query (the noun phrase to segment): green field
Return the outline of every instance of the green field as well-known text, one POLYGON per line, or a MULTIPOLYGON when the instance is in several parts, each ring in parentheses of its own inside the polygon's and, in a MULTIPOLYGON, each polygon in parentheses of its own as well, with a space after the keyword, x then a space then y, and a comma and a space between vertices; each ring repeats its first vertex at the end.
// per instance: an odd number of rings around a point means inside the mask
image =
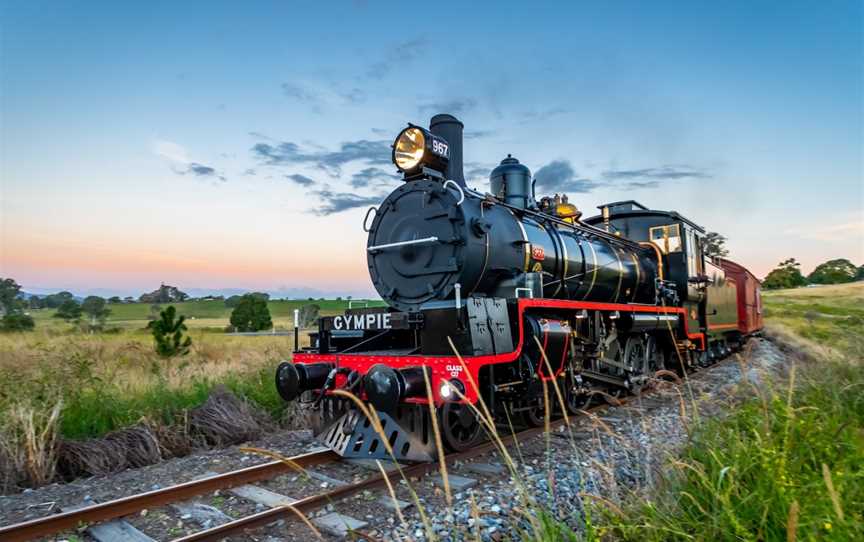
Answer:
POLYGON ((864 281, 854 283, 763 292, 766 324, 770 332, 785 334, 804 339, 821 351, 829 350, 838 356, 861 354, 864 349, 862 339, 864 327, 864 281))
MULTIPOLYGON (((224 329, 228 324, 232 309, 225 306, 224 300, 197 300, 170 304, 175 306, 179 314, 185 315, 187 325, 191 328, 215 328, 224 329)), ((320 315, 333 315, 343 313, 348 307, 348 300, 272 300, 267 303, 276 329, 293 329, 293 318, 294 310, 312 304, 320 306, 320 315)), ((131 329, 142 328, 147 324, 151 309, 150 303, 108 304, 111 312, 106 321, 107 327, 118 327, 131 329)), ((49 327, 68 326, 63 320, 53 317, 57 309, 39 309, 30 311, 38 327, 49 327)), ((354 300, 350 303, 355 308, 368 306, 372 307, 385 305, 381 300, 354 300)), ((166 308, 169 304, 163 304, 162 308, 166 308)))

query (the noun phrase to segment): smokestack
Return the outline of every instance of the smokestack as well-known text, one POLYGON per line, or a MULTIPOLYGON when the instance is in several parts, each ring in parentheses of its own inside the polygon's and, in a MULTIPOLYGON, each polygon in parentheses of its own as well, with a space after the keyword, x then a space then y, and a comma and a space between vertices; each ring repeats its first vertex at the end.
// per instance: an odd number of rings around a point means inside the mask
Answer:
POLYGON ((453 116, 448 114, 439 114, 432 117, 430 121, 430 132, 445 139, 449 145, 450 155, 446 173, 447 179, 452 179, 462 187, 466 186, 463 169, 463 123, 453 116))

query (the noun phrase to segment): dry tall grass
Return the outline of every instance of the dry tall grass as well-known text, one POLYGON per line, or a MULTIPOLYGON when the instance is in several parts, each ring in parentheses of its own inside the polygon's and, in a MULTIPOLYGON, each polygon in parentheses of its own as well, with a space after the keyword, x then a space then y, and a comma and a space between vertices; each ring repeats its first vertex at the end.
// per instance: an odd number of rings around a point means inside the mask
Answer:
POLYGON ((248 424, 249 412, 223 400, 216 402, 243 418, 241 434, 235 434, 237 427, 226 425, 219 412, 201 410, 212 388, 223 383, 245 403, 249 400, 273 416, 280 416, 285 408, 272 383, 273 371, 279 360, 289 357, 293 346, 291 337, 235 337, 213 332, 194 331, 192 351, 186 356, 166 360, 156 356, 149 334, 129 331, 113 334, 58 333, 44 330, 32 333, 0 334, 0 491, 45 483, 54 477, 58 454, 66 454, 61 464, 64 476, 104 472, 152 462, 153 448, 147 444, 155 441, 160 446, 157 456, 168 457, 187 453, 194 444, 235 442, 259 434, 270 422, 260 418, 248 424), (129 449, 141 451, 139 456, 118 453, 130 439, 138 443, 129 449), (106 436, 110 438, 78 443, 73 440, 106 436), (190 422, 188 412, 198 412, 198 418, 190 422), (202 429, 190 433, 191 424, 202 429))
POLYGON ((189 379, 198 376, 218 377, 245 371, 274 359, 288 358, 293 347, 292 338, 282 336, 240 337, 201 331, 190 333, 194 343, 188 356, 166 360, 159 358, 153 350, 151 337, 143 333, 131 332, 101 335, 69 334, 56 334, 38 331, 33 333, 0 334, 0 371, 12 371, 24 378, 42 376, 45 364, 53 364, 60 372, 65 364, 74 366, 79 361, 86 362, 94 375, 107 380, 120 381, 132 391, 151 382, 155 370, 161 371, 169 386, 181 386, 189 379))
POLYGON ((5 487, 12 487, 24 481, 37 485, 45 484, 54 478, 57 456, 58 424, 62 403, 58 402, 48 411, 24 403, 18 404, 6 412, 0 433, 0 491, 5 487))

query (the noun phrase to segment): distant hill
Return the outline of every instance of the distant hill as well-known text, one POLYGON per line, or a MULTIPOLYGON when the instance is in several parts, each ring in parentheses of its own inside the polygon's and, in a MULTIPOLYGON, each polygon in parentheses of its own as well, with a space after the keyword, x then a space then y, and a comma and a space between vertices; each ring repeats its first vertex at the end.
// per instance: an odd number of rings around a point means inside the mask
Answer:
MULTIPOLYGON (((303 299, 311 297, 316 298, 332 298, 340 296, 345 297, 352 294, 347 294, 343 292, 328 292, 312 288, 302 287, 295 288, 284 288, 273 290, 262 290, 269 294, 271 298, 277 299, 303 299)), ((262 291, 238 288, 209 289, 207 288, 182 288, 180 289, 193 297, 218 296, 229 297, 233 295, 240 295, 254 291, 262 291)))
MULTIPOLYGON (((272 299, 302 299, 315 298, 334 299, 338 297, 346 298, 347 297, 376 299, 378 296, 371 292, 343 291, 327 291, 306 287, 283 287, 275 289, 225 288, 185 288, 180 285, 180 289, 195 299, 210 296, 221 296, 228 297, 258 291, 262 291, 269 294, 272 299)), ((146 288, 137 291, 107 288, 91 288, 80 290, 65 288, 27 287, 27 291, 22 291, 19 296, 27 300, 33 296, 41 298, 64 290, 72 292, 77 301, 82 301, 87 295, 96 295, 107 299, 113 296, 125 297, 132 296, 136 301, 140 295, 151 290, 146 288)))

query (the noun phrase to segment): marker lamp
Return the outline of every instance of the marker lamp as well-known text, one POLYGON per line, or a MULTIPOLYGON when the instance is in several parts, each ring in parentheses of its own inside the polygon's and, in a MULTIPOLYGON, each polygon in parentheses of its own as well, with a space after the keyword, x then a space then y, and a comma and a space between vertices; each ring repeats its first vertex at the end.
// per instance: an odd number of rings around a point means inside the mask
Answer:
POLYGON ((439 386, 439 395, 441 399, 447 401, 460 399, 460 395, 464 395, 465 389, 463 384, 458 379, 452 379, 448 381, 446 380, 441 382, 439 386))

